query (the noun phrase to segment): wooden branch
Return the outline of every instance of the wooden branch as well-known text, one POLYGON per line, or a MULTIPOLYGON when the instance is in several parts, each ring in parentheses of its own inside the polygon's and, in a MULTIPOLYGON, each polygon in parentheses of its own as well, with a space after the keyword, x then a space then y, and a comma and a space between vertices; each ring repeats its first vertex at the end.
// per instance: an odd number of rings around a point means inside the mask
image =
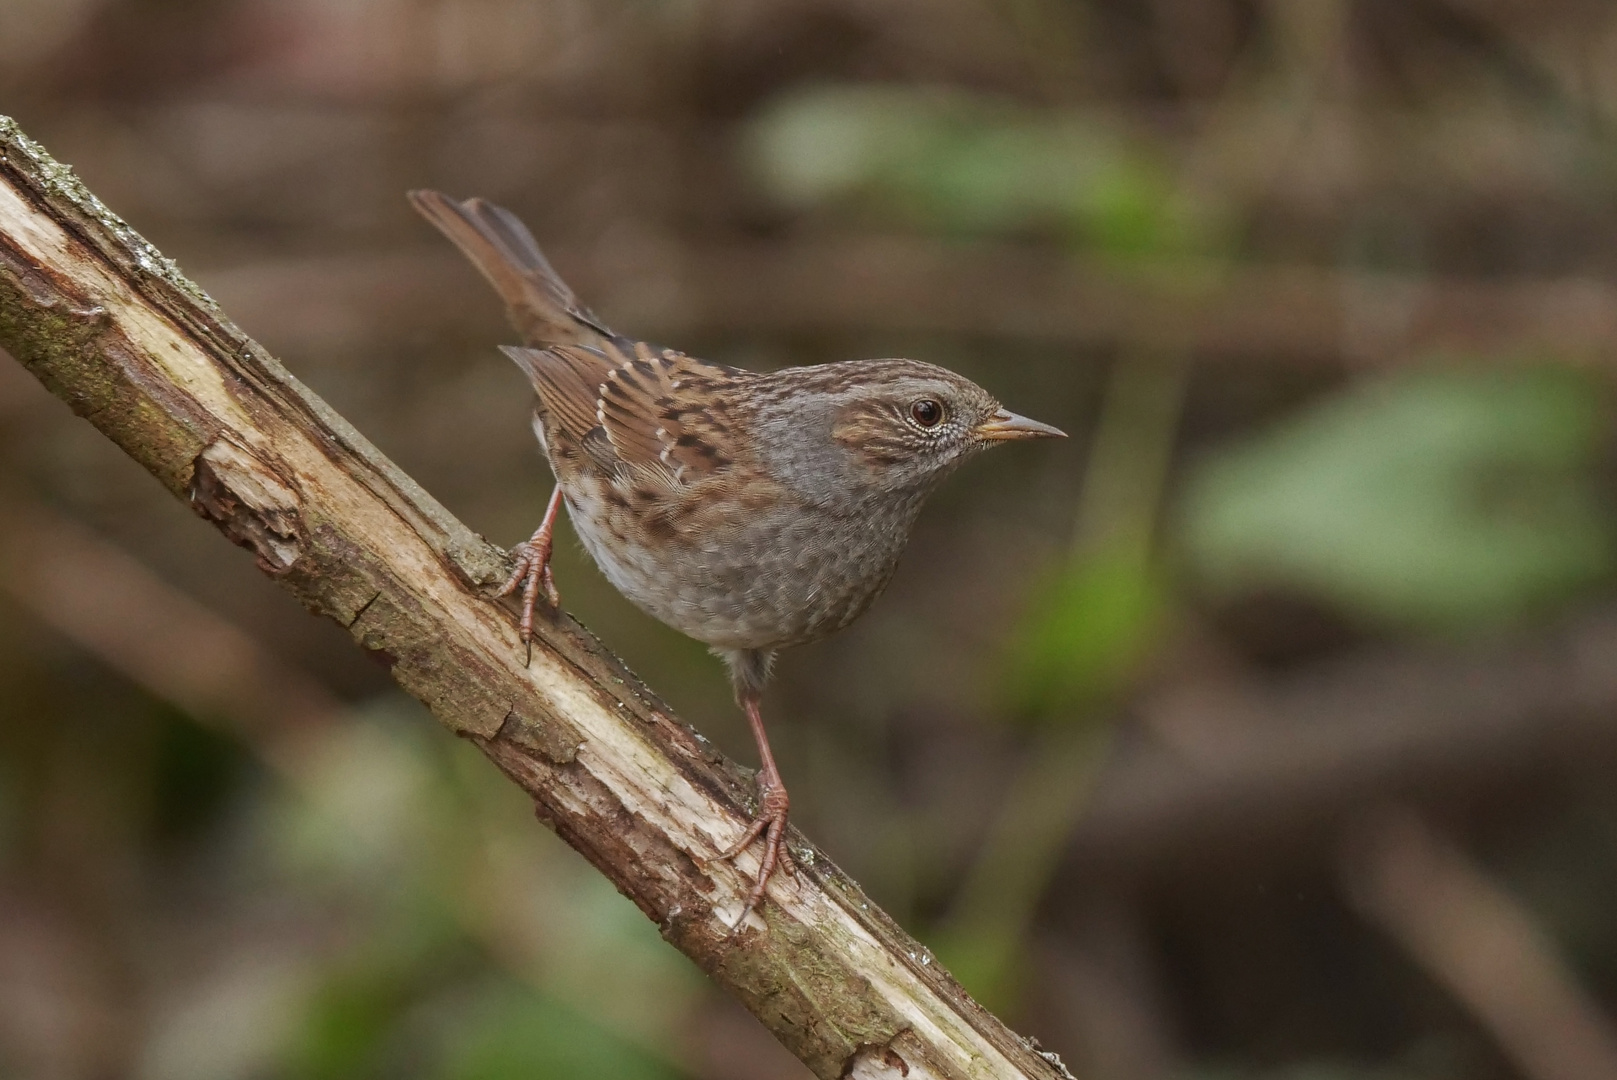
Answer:
POLYGON ((214 303, 6 118, 0 116, 0 346, 233 541, 253 552, 260 567, 312 610, 336 619, 451 731, 468 738, 535 799, 537 813, 658 924, 664 937, 737 997, 819 1077, 1051 1078, 1066 1075, 1059 1063, 988 1014, 824 856, 794 832, 790 841, 800 875, 776 875, 763 908, 732 933, 757 861, 751 852, 736 865, 703 863, 739 835, 750 815, 751 779, 682 723, 616 659, 565 614, 543 621, 527 664, 511 611, 485 598, 507 569, 506 555, 466 528, 224 316, 214 303))

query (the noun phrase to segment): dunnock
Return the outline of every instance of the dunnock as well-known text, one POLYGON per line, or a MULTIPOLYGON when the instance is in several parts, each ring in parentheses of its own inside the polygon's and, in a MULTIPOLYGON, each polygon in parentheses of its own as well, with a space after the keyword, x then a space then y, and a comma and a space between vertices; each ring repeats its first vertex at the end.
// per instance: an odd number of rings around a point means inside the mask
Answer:
POLYGON ((454 242, 494 286, 529 348, 505 347, 537 391, 534 427, 558 482, 537 532, 517 549, 517 568, 498 595, 522 589, 521 634, 529 640, 538 593, 558 602, 549 565, 555 514, 564 499, 577 534, 606 577, 641 610, 711 647, 726 663, 758 747, 760 810, 745 834, 718 858, 730 860, 763 834, 765 852, 741 919, 760 901, 782 852, 789 802, 759 714, 760 695, 777 649, 814 640, 848 625, 885 589, 926 495, 962 461, 998 441, 1061 436, 1060 430, 1009 412, 981 387, 947 370, 907 358, 849 361, 759 374, 708 362, 616 335, 583 306, 553 270, 526 228, 510 211, 476 198, 460 202, 432 190, 410 193, 414 207, 454 242))

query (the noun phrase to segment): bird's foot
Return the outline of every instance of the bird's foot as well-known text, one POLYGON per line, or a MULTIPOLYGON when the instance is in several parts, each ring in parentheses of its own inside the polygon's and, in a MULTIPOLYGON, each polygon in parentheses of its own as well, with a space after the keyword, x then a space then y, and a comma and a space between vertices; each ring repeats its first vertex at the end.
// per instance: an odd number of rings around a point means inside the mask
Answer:
POLYGON ((764 837, 764 851, 754 883, 735 925, 738 929, 763 898, 768 884, 778 865, 794 878, 797 873, 796 865, 784 843, 790 801, 785 789, 778 779, 760 775, 760 800, 759 811, 743 834, 732 846, 713 858, 710 862, 731 861, 740 854, 759 836, 764 837))
POLYGON ((522 588, 520 635, 524 644, 530 644, 533 635, 534 615, 538 596, 541 590, 552 607, 559 608, 559 595, 555 586, 550 565, 553 542, 553 531, 562 496, 562 490, 559 483, 551 495, 541 524, 530 539, 517 545, 512 551, 517 560, 512 574, 495 593, 495 598, 503 598, 522 588))
POLYGON ((510 595, 520 587, 522 591, 521 612, 519 630, 522 642, 527 643, 532 639, 536 605, 541 590, 551 607, 559 607, 559 595, 555 586, 550 564, 552 544, 551 530, 547 527, 543 527, 529 540, 519 544, 512 550, 516 557, 516 564, 510 577, 495 593, 496 599, 510 595))

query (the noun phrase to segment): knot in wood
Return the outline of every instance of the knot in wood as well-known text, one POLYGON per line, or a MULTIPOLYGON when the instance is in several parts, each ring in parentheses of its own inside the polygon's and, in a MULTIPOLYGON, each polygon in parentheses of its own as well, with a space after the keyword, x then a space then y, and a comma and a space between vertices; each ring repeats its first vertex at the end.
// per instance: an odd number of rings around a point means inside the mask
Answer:
POLYGON ((260 568, 271 574, 282 574, 290 569, 301 555, 300 502, 298 494, 270 465, 231 441, 220 438, 211 443, 195 460, 190 495, 191 506, 202 516, 216 523, 233 542, 252 551, 260 568))

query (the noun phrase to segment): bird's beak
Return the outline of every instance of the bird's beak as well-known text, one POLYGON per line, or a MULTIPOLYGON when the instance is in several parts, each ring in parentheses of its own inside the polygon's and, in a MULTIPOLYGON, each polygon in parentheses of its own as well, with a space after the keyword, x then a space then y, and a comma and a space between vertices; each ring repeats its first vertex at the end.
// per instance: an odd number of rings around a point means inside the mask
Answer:
POLYGON ((974 430, 978 438, 990 441, 1000 441, 1042 438, 1065 438, 1066 434, 1059 429, 1014 413, 1001 408, 974 430))

